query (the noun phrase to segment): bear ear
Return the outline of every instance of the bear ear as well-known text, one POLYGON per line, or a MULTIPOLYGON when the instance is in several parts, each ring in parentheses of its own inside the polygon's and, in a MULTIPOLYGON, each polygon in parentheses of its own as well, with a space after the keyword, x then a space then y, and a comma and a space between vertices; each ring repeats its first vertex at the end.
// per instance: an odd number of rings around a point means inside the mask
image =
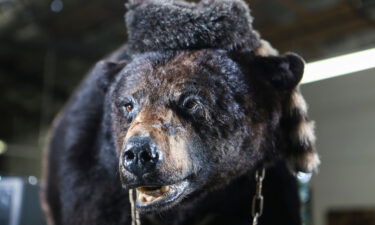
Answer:
POLYGON ((301 80, 303 75, 305 62, 301 57, 294 53, 287 53, 280 56, 256 56, 253 62, 256 67, 260 72, 260 76, 264 77, 268 83, 269 83, 277 89, 282 90, 286 89, 291 90, 295 88, 301 80))
POLYGON ((104 91, 102 92, 106 92, 111 83, 119 72, 126 66, 126 62, 124 61, 114 62, 103 60, 99 62, 98 62, 94 68, 93 71, 96 75, 97 79, 97 83, 98 87, 104 91))

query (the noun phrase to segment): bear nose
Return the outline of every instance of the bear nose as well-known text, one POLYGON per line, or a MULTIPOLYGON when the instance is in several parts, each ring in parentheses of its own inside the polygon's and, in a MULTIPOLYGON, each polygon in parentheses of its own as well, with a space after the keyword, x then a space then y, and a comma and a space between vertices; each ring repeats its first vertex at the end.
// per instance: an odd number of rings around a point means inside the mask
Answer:
POLYGON ((137 176, 141 177, 145 174, 154 171, 156 167, 161 161, 161 153, 158 149, 155 143, 148 137, 133 137, 128 140, 123 155, 123 167, 128 171, 132 173, 137 176))

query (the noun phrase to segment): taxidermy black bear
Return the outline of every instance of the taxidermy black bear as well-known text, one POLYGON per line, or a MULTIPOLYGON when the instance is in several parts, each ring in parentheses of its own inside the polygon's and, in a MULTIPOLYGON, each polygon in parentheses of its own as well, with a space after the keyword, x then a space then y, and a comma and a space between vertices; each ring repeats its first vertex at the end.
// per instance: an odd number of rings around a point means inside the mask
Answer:
POLYGON ((42 194, 44 208, 49 224, 60 225, 131 225, 133 212, 137 212, 141 225, 247 225, 251 223, 252 198, 255 192, 254 172, 265 166, 267 171, 263 186, 265 202, 264 212, 259 221, 259 225, 301 225, 296 179, 292 174, 298 171, 312 172, 320 162, 314 147, 315 140, 313 122, 308 119, 306 106, 298 88, 304 69, 304 62, 297 54, 289 53, 280 56, 252 27, 252 19, 247 5, 241 0, 203 0, 198 3, 190 3, 179 0, 134 0, 127 3, 126 19, 128 35, 128 42, 113 54, 97 64, 80 85, 54 123, 50 140, 42 194), (132 212, 129 200, 129 190, 134 190, 134 207, 132 212))

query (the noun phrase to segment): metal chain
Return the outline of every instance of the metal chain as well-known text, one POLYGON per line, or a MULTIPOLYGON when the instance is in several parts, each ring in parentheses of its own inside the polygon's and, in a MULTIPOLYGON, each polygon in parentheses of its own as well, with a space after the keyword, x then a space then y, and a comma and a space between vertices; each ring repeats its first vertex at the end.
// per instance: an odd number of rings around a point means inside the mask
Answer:
POLYGON ((141 225, 140 220, 139 214, 135 207, 135 201, 136 197, 133 193, 133 189, 130 189, 129 192, 129 199, 131 206, 131 211, 132 225, 141 225))
POLYGON ((262 189, 263 181, 265 177, 265 168, 263 168, 261 169, 256 171, 255 175, 256 187, 256 192, 253 198, 252 203, 252 214, 253 220, 252 225, 257 225, 260 217, 263 214, 264 200, 262 192, 262 189))
MULTIPOLYGON (((260 217, 263 213, 264 203, 264 198, 262 192, 263 181, 265 177, 265 168, 256 171, 255 175, 256 187, 256 192, 253 198, 252 203, 252 216, 253 218, 252 225, 258 225, 258 221, 260 217)), ((129 189, 129 198, 131 206, 131 211, 132 225, 141 225, 140 220, 139 214, 135 207, 135 200, 136 196, 134 196, 133 191, 133 189, 129 189)))

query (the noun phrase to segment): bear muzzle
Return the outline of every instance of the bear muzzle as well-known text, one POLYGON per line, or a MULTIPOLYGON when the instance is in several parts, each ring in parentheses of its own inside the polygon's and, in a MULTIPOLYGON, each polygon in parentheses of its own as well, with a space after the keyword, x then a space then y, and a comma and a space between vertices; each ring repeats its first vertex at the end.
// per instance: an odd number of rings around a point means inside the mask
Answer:
POLYGON ((141 179, 145 174, 154 172, 157 168, 163 161, 163 155, 162 153, 152 139, 148 137, 142 137, 136 136, 129 139, 126 145, 122 155, 122 166, 129 172, 135 175, 137 179, 141 179))
POLYGON ((162 169, 164 161, 164 155, 155 142, 149 136, 135 136, 128 139, 121 154, 120 165, 124 178, 123 176, 124 187, 131 188, 136 190, 136 207, 143 211, 159 210, 162 208, 173 205, 185 192, 188 188, 190 183, 188 178, 180 179, 166 179, 163 175, 162 169), (131 180, 126 178, 131 177, 131 180))

